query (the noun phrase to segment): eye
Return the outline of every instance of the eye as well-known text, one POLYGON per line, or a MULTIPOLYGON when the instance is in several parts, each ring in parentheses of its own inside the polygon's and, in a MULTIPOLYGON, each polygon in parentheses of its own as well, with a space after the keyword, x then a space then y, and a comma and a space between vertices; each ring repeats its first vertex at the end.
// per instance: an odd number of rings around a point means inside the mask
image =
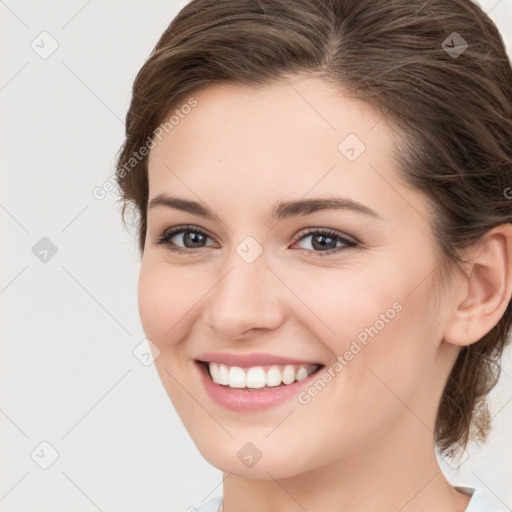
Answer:
POLYGON ((302 248, 306 253, 321 257, 352 248, 357 247, 358 243, 351 239, 349 239, 335 231, 328 229, 317 229, 315 228, 308 231, 298 238, 295 243, 301 242, 309 238, 309 241, 306 245, 310 248, 302 248))
POLYGON ((159 238, 156 243, 159 244, 166 245, 169 250, 179 253, 189 253, 194 252, 194 249, 200 249, 206 246, 207 239, 211 238, 205 231, 193 226, 182 226, 164 232, 159 238))
MULTIPOLYGON (((325 256, 358 246, 358 242, 347 238, 334 230, 326 229, 312 228, 294 240, 294 245, 307 239, 311 240, 306 244, 311 248, 304 247, 298 249, 308 254, 316 256, 325 256)), ((165 231, 156 241, 156 245, 166 245, 169 250, 178 253, 185 253, 191 255, 198 249, 208 247, 207 243, 208 239, 213 240, 205 231, 194 226, 181 226, 165 231)))

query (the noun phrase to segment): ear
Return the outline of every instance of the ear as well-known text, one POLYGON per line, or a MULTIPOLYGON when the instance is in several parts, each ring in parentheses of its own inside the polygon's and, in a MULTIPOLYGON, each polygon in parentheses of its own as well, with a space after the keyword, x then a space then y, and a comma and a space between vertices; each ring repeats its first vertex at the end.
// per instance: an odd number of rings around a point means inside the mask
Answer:
POLYGON ((478 341, 495 327, 504 313, 512 295, 512 225, 507 223, 497 226, 486 233, 469 251, 465 259, 468 263, 468 271, 454 295, 454 299, 450 304, 453 309, 449 316, 444 335, 444 341, 457 346, 466 346, 478 341))

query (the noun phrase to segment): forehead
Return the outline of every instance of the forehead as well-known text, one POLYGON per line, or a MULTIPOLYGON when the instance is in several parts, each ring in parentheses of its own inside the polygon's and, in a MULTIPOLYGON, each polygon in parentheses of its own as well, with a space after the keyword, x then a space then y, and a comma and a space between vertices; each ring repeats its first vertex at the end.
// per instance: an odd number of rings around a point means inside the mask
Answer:
MULTIPOLYGON (((331 152, 338 157, 339 150, 338 145, 348 134, 356 135, 365 145, 378 143, 379 149, 386 149, 391 143, 390 131, 381 115, 366 103, 347 97, 342 90, 318 78, 294 76, 267 85, 252 87, 234 84, 214 84, 191 95, 197 103, 193 109, 187 108, 185 115, 173 116, 174 124, 163 135, 164 139, 175 146, 181 157, 195 158, 211 150, 230 159, 243 158, 257 159, 272 158, 279 162, 286 157, 298 159, 307 156, 318 149, 331 152), (180 149, 192 147, 196 150, 193 154, 181 154, 180 149), (293 149, 285 155, 283 149, 293 149), (251 152, 256 148, 260 149, 258 153, 251 152)), ((151 152, 153 158, 162 151, 162 144, 156 149, 151 152)), ((181 110, 180 105, 176 105, 174 112, 181 110)), ((185 113, 186 98, 182 106, 185 113)))
POLYGON ((395 135, 382 116, 368 104, 348 97, 342 90, 318 78, 294 76, 265 86, 252 87, 229 84, 216 84, 191 95, 197 103, 193 109, 185 109, 178 123, 158 140, 149 157, 149 175, 150 197, 171 191, 207 199, 215 192, 216 199, 239 203, 240 208, 252 201, 274 201, 284 197, 339 193, 382 209, 390 208, 386 198, 397 203, 396 191, 387 182, 400 186, 396 160, 393 154, 395 135))

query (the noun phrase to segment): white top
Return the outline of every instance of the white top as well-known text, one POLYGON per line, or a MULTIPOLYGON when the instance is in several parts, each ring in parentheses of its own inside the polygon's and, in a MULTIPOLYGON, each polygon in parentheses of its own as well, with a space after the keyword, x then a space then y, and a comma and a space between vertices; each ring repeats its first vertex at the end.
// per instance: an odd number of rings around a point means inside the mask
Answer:
MULTIPOLYGON (((468 487, 454 487, 459 491, 472 497, 468 506, 464 512, 500 512, 488 499, 482 490, 468 487)), ((198 507, 191 509, 195 512, 218 512, 222 501, 222 496, 218 496, 198 507)))
POLYGON ((500 512, 488 499, 485 494, 481 489, 467 487, 462 487, 456 486, 455 488, 459 491, 472 496, 472 497, 465 512, 500 512))

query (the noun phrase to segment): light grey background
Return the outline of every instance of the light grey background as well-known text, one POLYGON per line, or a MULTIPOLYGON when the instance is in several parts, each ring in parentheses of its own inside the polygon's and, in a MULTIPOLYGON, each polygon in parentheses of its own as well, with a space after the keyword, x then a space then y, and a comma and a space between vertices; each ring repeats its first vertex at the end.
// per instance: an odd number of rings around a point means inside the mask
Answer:
MULTIPOLYGON (((120 223, 120 207, 112 193, 102 200, 95 199, 91 191, 109 179, 124 132, 123 119, 128 106, 133 78, 166 26, 186 2, 155 0, 145 2, 132 0, 45 2, 0 1, 1 72, 0 77, 2 186, 0 195, 1 249, 0 300, 2 309, 0 374, 1 394, 0 512, 85 511, 183 511, 221 492, 222 473, 209 465, 197 451, 172 407, 153 366, 146 366, 132 353, 145 337, 139 321, 136 294, 139 262, 134 231, 126 232, 120 223), (58 251, 53 255, 43 238, 47 237, 58 251), (54 449, 59 457, 46 469, 40 467, 51 463, 54 449)), ((512 446, 512 368, 509 350, 504 366, 506 372, 492 397, 495 431, 484 449, 472 449, 459 471, 444 467, 453 483, 482 487, 503 510, 512 510, 512 446)), ((496 22, 512 52, 512 0, 488 0, 480 3, 496 22)))

